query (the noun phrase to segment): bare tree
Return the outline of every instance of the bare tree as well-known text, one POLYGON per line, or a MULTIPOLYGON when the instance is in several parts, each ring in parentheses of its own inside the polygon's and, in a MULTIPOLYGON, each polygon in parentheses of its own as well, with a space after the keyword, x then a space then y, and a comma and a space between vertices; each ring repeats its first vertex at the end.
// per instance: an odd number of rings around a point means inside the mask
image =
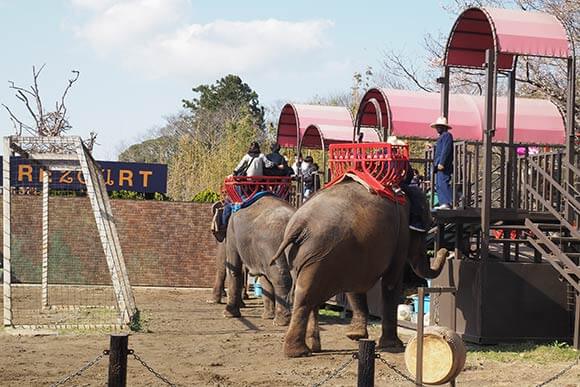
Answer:
MULTIPOLYGON (((20 100, 25 106, 34 123, 27 123, 17 117, 7 105, 2 104, 7 111, 14 126, 16 134, 21 135, 23 131, 36 136, 57 136, 62 135, 72 128, 67 119, 67 109, 65 101, 68 93, 71 88, 80 76, 80 72, 76 70, 72 71, 73 77, 68 82, 59 100, 55 102, 55 110, 48 110, 44 107, 38 84, 39 77, 45 66, 44 64, 37 70, 34 65, 32 69, 33 79, 33 83, 28 89, 17 85, 13 81, 9 81, 9 88, 16 91, 16 98, 20 100)), ((96 134, 91 131, 89 143, 92 147, 95 143, 96 134)))
MULTIPOLYGON (((395 88, 404 88, 434 91, 438 89, 435 79, 440 73, 448 32, 444 33, 428 34, 424 37, 423 46, 425 54, 423 59, 424 67, 400 51, 386 50, 383 56, 382 70, 377 79, 382 85, 395 88)), ((518 95, 551 99, 562 111, 566 111, 566 62, 558 59, 527 57, 520 57, 516 77, 518 84, 518 95)), ((490 6, 513 7, 525 10, 540 11, 554 14, 564 25, 573 43, 577 46, 580 35, 580 1, 576 0, 455 0, 445 6, 445 10, 456 15, 469 6, 490 6)), ((482 94, 484 89, 484 76, 482 71, 467 69, 454 69, 451 73, 451 91, 457 93, 482 94)), ((580 99, 577 93, 575 110, 579 111, 580 99)), ((499 83, 499 93, 506 89, 505 84, 499 83)), ((580 86, 580 77, 576 77, 577 90, 580 86)), ((577 115, 576 122, 580 121, 577 115)))

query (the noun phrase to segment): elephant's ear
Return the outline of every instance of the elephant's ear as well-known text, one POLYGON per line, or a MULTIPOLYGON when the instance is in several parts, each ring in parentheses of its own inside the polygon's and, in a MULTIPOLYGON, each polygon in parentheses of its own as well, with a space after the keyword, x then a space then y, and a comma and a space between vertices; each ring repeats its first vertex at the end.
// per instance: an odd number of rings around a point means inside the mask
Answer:
POLYGON ((225 238, 226 230, 225 230, 227 225, 222 225, 222 215, 224 207, 223 202, 215 202, 212 207, 212 211, 213 215, 211 223, 211 231, 215 238, 221 243, 225 238))

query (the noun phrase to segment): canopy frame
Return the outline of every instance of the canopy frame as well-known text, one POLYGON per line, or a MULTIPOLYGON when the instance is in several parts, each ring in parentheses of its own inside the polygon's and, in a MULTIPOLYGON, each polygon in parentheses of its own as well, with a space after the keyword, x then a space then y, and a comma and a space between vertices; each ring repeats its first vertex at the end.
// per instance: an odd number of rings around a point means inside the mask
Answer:
MULTIPOLYGON (((481 250, 482 261, 486 262, 489 256, 491 199, 491 162, 492 144, 495 133, 497 93, 497 81, 499 70, 508 70, 508 104, 507 125, 510 150, 508 158, 510 169, 514 168, 515 152, 514 143, 515 76, 518 56, 541 57, 549 57, 567 60, 567 80, 566 159, 573 166, 575 158, 575 132, 574 127, 575 103, 575 50, 570 35, 563 24, 551 15, 540 13, 531 14, 524 11, 490 9, 481 7, 474 7, 464 10, 458 17, 450 33, 445 51, 443 72, 438 81, 441 85, 441 116, 449 117, 449 81, 450 69, 456 67, 464 67, 485 69, 486 75, 484 127, 483 139, 485 159, 484 166, 484 188, 481 212, 481 227, 482 231, 481 250), (465 47, 464 50, 482 51, 485 46, 485 58, 480 66, 474 65, 473 57, 463 56, 450 57, 454 50, 453 43, 459 33, 466 33, 457 29, 469 16, 478 13, 484 14, 492 37, 490 45, 479 40, 480 48, 465 47), (509 36, 518 35, 505 24, 505 20, 498 24, 494 18, 501 13, 514 18, 514 23, 525 23, 528 17, 541 18, 544 22, 548 20, 552 32, 558 28, 558 23, 565 33, 568 45, 566 54, 562 48, 562 34, 556 39, 542 41, 542 47, 536 46, 536 50, 529 50, 535 37, 519 35, 510 43, 506 44, 509 48, 501 47, 500 39, 508 40, 509 36), (507 66, 507 58, 511 58, 511 66, 507 66)), ((513 197, 510 193, 510 201, 505 203, 507 207, 513 207, 513 197)), ((511 178, 508 182, 508 192, 513 190, 511 178)), ((568 174, 567 180, 571 187, 573 175, 568 174)), ((530 18, 528 30, 532 30, 534 21, 530 18)), ((467 33, 477 34, 475 28, 467 33)), ((490 36, 485 31, 483 35, 490 36)))

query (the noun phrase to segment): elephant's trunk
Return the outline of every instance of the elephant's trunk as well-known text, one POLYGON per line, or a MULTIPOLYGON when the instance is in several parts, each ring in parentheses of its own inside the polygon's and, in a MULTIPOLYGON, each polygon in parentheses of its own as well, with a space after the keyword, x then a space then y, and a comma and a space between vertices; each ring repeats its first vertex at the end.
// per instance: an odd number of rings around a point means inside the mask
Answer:
POLYGON ((428 257, 422 256, 418 259, 414 260, 411 264, 414 272, 419 276, 423 278, 428 279, 436 278, 441 272, 445 264, 448 254, 448 250, 444 248, 440 248, 437 252, 435 259, 432 266, 428 257))

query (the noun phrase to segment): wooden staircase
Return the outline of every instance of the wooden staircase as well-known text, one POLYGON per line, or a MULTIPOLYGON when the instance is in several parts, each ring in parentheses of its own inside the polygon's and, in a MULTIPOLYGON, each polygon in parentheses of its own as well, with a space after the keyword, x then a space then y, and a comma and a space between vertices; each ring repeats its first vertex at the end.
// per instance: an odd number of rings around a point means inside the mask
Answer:
POLYGON ((531 203, 534 208, 550 212, 560 222, 555 231, 554 224, 535 223, 529 219, 524 220, 529 232, 528 241, 541 255, 543 259, 550 263, 558 272, 563 279, 573 288, 574 300, 570 310, 574 310, 574 347, 580 350, 580 233, 578 226, 580 215, 580 170, 564 160, 561 166, 568 179, 558 182, 537 162, 530 158, 529 163, 528 183, 524 184, 527 203, 531 203))

